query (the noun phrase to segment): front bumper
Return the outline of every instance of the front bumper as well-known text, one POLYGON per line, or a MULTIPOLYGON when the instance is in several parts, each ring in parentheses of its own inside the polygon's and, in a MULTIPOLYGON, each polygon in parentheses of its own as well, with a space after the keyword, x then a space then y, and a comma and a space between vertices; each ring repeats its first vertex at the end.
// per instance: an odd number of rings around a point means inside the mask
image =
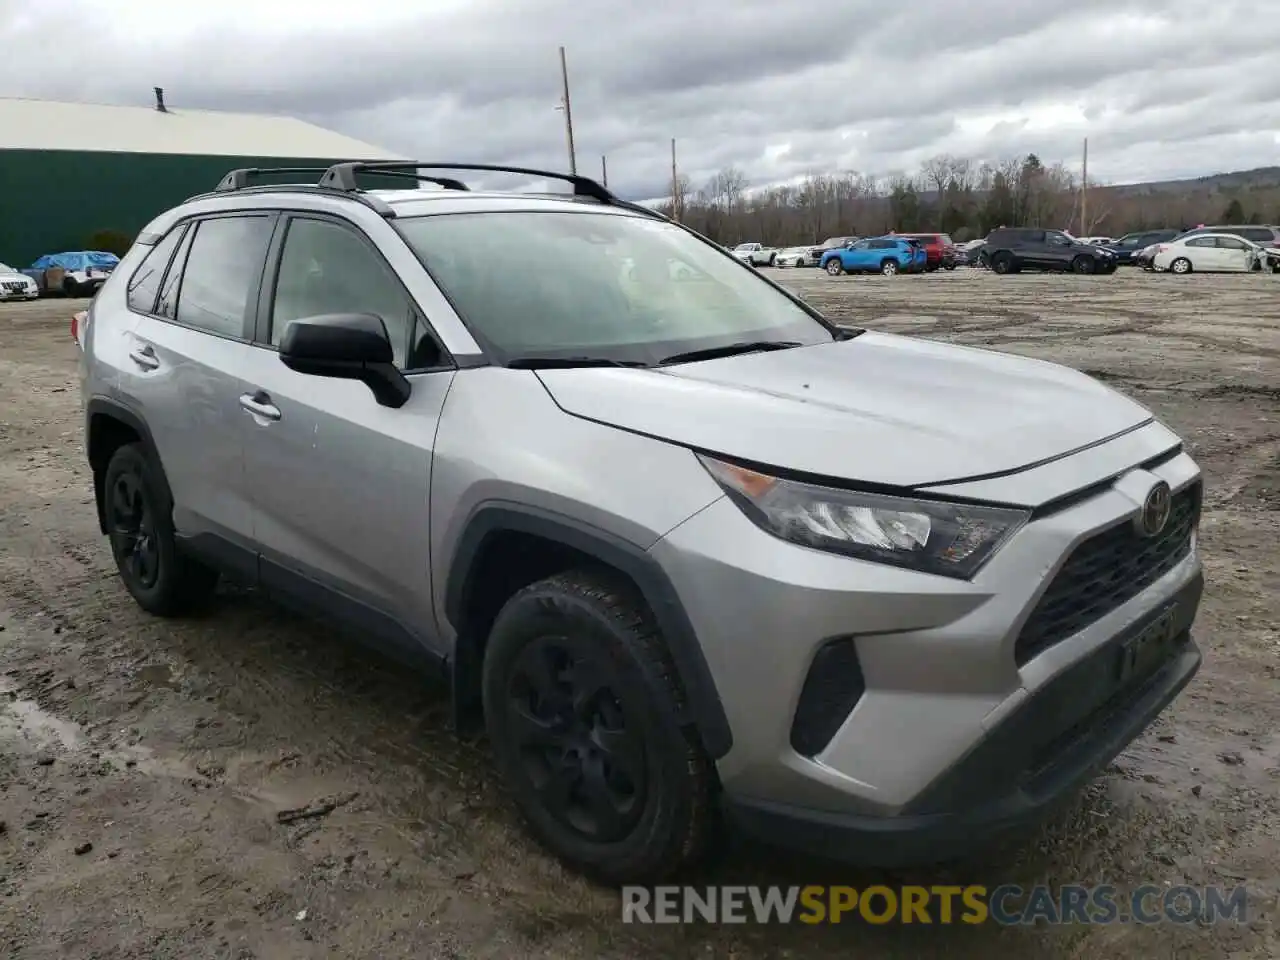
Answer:
POLYGON ((871 843, 877 836, 906 853, 906 837, 919 836, 925 853, 942 853, 939 837, 952 827, 966 837, 1034 816, 1124 747, 1192 677, 1200 658, 1189 638, 1150 689, 1096 684, 1098 666, 1147 621, 1176 604, 1182 635, 1196 616, 1202 573, 1195 537, 1111 608, 1073 622, 1058 637, 1029 646, 1024 629, 1079 547, 1128 526, 1155 477, 1188 494, 1199 487, 1199 470, 1187 454, 1169 450, 1176 438, 1155 424, 1078 454, 1016 475, 951 488, 952 495, 1002 502, 1037 502, 1036 486, 1059 492, 1083 476, 1120 476, 1102 489, 1089 489, 1026 526, 969 582, 852 560, 786 543, 756 528, 729 500, 718 501, 676 528, 650 548, 674 582, 701 643, 733 732, 733 747, 717 764, 731 816, 745 828, 806 845, 805 837, 844 824, 850 851, 867 848, 874 860, 894 852, 871 843), (816 655, 837 640, 856 650, 858 691, 816 747, 799 746, 795 735, 816 655), (1087 687, 1107 696, 1099 703, 1078 692, 1087 687), (1088 717, 1065 708, 1092 709, 1088 717))
POLYGON ((903 814, 891 817, 823 812, 780 803, 728 797, 724 803, 729 821, 750 837, 817 856, 884 867, 900 867, 960 857, 1037 822, 1096 775, 1152 722, 1190 682, 1201 664, 1201 652, 1188 633, 1203 586, 1199 576, 1186 586, 1176 602, 1185 625, 1160 666, 1135 682, 1117 687, 1111 679, 1124 642, 1141 631, 1143 624, 1093 652, 1029 699, 903 814))

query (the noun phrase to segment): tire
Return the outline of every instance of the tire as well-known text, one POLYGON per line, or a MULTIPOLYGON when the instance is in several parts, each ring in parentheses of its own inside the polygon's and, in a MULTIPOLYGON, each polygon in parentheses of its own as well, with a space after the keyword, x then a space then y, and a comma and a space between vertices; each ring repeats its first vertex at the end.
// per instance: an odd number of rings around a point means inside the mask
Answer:
POLYGON ((999 253, 990 260, 990 268, 997 274, 1005 275, 1013 272, 1013 259, 1011 255, 1007 253, 999 253))
POLYGON ((1172 261, 1169 268, 1169 272, 1179 275, 1191 274, 1192 270, 1192 263, 1188 258, 1180 257, 1172 261))
POLYGON ((896 276, 899 271, 899 266, 897 262, 891 259, 887 259, 881 262, 880 273, 884 276, 889 277, 896 276))
POLYGON ((182 554, 176 545, 170 509, 164 500, 155 468, 140 444, 128 444, 117 449, 106 467, 103 485, 104 512, 112 554, 125 587, 143 609, 160 616, 173 616, 188 612, 208 599, 217 585, 218 573, 182 554))
POLYGON ((1077 274, 1086 275, 1094 273, 1096 269, 1096 263, 1092 257, 1082 255, 1075 257, 1071 263, 1071 271, 1077 274))
POLYGON ((73 277, 65 277, 63 281, 62 288, 64 295, 69 298, 79 298, 81 294, 80 286, 73 277))
POLYGON ((497 766, 508 793, 538 842, 570 867, 608 884, 653 883, 683 870, 704 855, 716 831, 713 767, 693 736, 679 721, 684 696, 669 652, 647 607, 629 584, 603 572, 576 569, 521 589, 503 606, 490 633, 484 660, 482 686, 486 726, 497 766), (590 808, 585 789, 594 780, 602 794, 590 808))
POLYGON ((829 276, 840 276, 845 272, 841 261, 837 258, 833 258, 826 263, 825 269, 829 276))
POLYGON ((768 261, 768 266, 772 267, 776 266, 776 255, 771 255, 768 261))

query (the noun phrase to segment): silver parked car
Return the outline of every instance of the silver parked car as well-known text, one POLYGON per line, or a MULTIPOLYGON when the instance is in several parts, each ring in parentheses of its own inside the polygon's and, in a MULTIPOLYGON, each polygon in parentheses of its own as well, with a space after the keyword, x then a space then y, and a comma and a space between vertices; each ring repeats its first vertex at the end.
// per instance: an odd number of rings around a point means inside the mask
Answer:
POLYGON ((1123 749, 1192 680, 1201 656, 1189 633, 1203 590, 1197 539, 1202 475, 1178 438, 1141 406, 1081 373, 1038 360, 832 325, 813 309, 709 241, 580 177, 512 170, 571 182, 573 196, 478 192, 437 174, 438 189, 360 190, 358 176, 424 178, 425 165, 339 164, 310 186, 250 186, 246 170, 152 221, 95 299, 80 335, 88 452, 100 521, 126 587, 146 611, 175 616, 207 598, 222 574, 347 626, 402 661, 444 670, 463 731, 483 721, 505 783, 534 836, 570 865, 611 882, 651 881, 684 867, 704 850, 720 817, 749 834, 804 850, 882 864, 958 857, 1014 825, 1033 821, 1123 749), (536 257, 493 258, 495 247, 546 252, 536 257))

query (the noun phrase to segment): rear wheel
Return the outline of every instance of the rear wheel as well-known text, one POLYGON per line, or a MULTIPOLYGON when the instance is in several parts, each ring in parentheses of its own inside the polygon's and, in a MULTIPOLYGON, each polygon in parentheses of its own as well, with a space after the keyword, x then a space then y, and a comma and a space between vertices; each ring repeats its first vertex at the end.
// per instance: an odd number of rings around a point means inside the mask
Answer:
POLYGON ((1179 257, 1172 262, 1170 266, 1170 271, 1175 274, 1182 275, 1192 273, 1192 264, 1190 260, 1184 257, 1179 257))
POLYGON ((839 258, 833 258, 827 262, 825 269, 830 276, 841 276, 844 272, 844 268, 839 258))
POLYGON ((897 262, 887 258, 881 265, 880 271, 885 277, 895 276, 899 271, 899 266, 897 262))
POLYGON ((995 273, 1003 275, 1011 273, 1013 268, 1013 259, 1011 255, 1007 253, 999 253, 991 259, 990 264, 991 268, 995 273))
POLYGON ((523 589, 505 603, 490 633, 483 669, 483 698, 487 730, 505 786, 536 838, 551 852, 576 869, 609 883, 647 883, 668 877, 703 854, 713 833, 713 773, 709 760, 679 719, 683 696, 669 652, 646 605, 629 584, 605 573, 578 569, 546 579, 523 589))

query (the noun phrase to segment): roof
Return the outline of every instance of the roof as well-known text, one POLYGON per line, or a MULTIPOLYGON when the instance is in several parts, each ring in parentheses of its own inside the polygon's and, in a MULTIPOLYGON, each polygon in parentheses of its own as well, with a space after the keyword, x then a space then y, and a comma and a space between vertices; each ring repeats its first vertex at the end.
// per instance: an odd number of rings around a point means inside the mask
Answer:
POLYGON ((33 99, 0 97, 0 150, 11 149, 225 156, 229 157, 379 159, 409 159, 393 152, 291 117, 232 113, 169 106, 165 112, 149 107, 72 103, 33 99))

